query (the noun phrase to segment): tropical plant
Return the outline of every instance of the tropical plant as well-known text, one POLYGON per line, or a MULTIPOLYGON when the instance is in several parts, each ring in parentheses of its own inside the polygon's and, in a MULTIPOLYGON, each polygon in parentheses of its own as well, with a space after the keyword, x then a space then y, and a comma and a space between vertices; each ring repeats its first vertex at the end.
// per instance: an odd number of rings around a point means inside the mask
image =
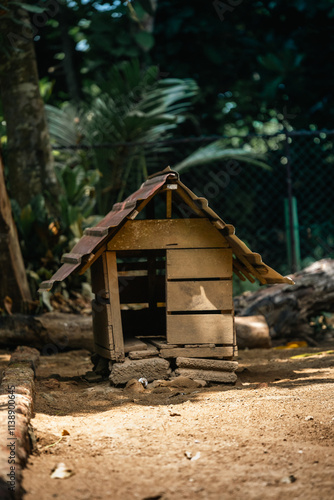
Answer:
POLYGON ((95 186, 99 179, 99 172, 96 170, 90 170, 86 171, 82 165, 77 165, 72 168, 69 165, 56 164, 56 173, 58 181, 61 187, 61 192, 59 196, 59 212, 61 227, 67 230, 67 237, 70 239, 78 239, 82 236, 84 220, 91 216, 95 205, 95 186))
POLYGON ((240 161, 260 167, 267 170, 271 170, 270 166, 263 161, 259 160, 264 156, 259 154, 254 150, 238 148, 226 148, 226 139, 222 139, 213 142, 206 146, 199 148, 182 161, 173 167, 173 169, 179 172, 183 172, 191 168, 204 165, 216 161, 224 161, 229 160, 240 161))
POLYGON ((110 210, 112 203, 121 200, 129 185, 141 183, 147 176, 147 168, 154 166, 154 155, 168 151, 168 147, 163 142, 172 136, 172 132, 187 118, 186 113, 191 103, 191 98, 196 95, 198 88, 194 80, 166 79, 158 80, 158 67, 152 67, 142 72, 137 60, 121 64, 112 70, 110 84, 103 89, 95 89, 96 96, 88 103, 81 105, 79 110, 70 103, 60 109, 47 105, 50 133, 56 147, 67 148, 77 144, 81 152, 86 149, 91 150, 87 154, 97 170, 101 173, 101 180, 97 187, 99 212, 103 213, 110 210))
MULTIPOLYGON (((191 100, 198 92, 198 88, 194 80, 166 79, 158 80, 158 68, 151 67, 145 71, 141 70, 137 60, 125 62, 113 69, 110 83, 105 84, 103 91, 97 88, 93 89, 97 95, 88 103, 82 104, 80 108, 68 103, 61 109, 47 105, 50 132, 56 148, 71 148, 77 144, 77 151, 66 158, 75 163, 86 163, 86 169, 90 161, 101 174, 100 181, 96 183, 98 210, 100 214, 106 213, 115 201, 119 201, 132 189, 141 184, 147 177, 147 170, 162 169, 162 159, 166 153, 172 154, 172 147, 166 143, 171 139, 178 126, 186 120, 191 100)), ((240 160, 265 168, 270 169, 252 149, 235 149, 228 147, 226 141, 218 140, 193 152, 174 167, 178 172, 214 161, 231 159, 240 160)))

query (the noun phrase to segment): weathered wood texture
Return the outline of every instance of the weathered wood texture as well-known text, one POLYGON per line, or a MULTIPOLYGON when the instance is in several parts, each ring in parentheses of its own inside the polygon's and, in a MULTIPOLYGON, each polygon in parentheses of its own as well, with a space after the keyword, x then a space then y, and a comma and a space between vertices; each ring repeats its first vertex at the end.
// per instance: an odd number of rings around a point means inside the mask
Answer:
POLYGON ((164 348, 160 350, 161 357, 166 358, 186 357, 191 358, 217 358, 215 359, 224 358, 231 358, 233 355, 233 346, 228 346, 220 347, 222 346, 212 347, 197 347, 179 347, 168 349, 170 348, 164 348))
POLYGON ((118 232, 108 244, 108 250, 138 250, 170 248, 188 248, 227 247, 228 245, 225 238, 219 233, 208 219, 198 219, 136 220, 126 222, 122 229, 118 232))
POLYGON ((31 297, 20 247, 17 232, 12 215, 10 200, 6 191, 3 165, 1 155, 1 148, 0 151, 0 278, 0 306, 2 309, 4 305, 3 301, 7 295, 13 302, 12 310, 15 312, 22 310, 25 302, 31 301, 31 297))
POLYGON ((213 314, 190 314, 188 315, 167 315, 167 341, 173 344, 199 344, 204 343, 227 344, 233 344, 233 319, 232 315, 213 314))
POLYGON ((109 299, 109 293, 107 289, 104 277, 103 260, 102 256, 92 264, 91 269, 91 277, 92 291, 98 298, 109 299))
POLYGON ((168 311, 177 311, 226 310, 232 310, 233 305, 232 296, 232 281, 177 281, 175 282, 167 282, 167 301, 166 303, 168 311))
POLYGON ((223 249, 219 248, 200 249, 196 248, 185 250, 167 250, 167 264, 166 269, 167 279, 192 279, 215 278, 219 278, 232 279, 232 250, 227 248, 223 249))
POLYGON ((130 351, 129 354, 129 358, 133 360, 137 360, 142 359, 159 356, 159 353, 157 349, 152 346, 148 346, 147 350, 130 351))
POLYGON ((297 273, 292 277, 295 282, 295 286, 283 285, 276 285, 248 294, 236 297, 234 301, 236 314, 241 316, 262 315, 267 319, 271 338, 310 338, 315 335, 314 330, 310 323, 310 319, 325 312, 334 312, 334 260, 326 259, 314 263, 305 269, 297 273))
POLYGON ((224 344, 233 344, 232 291, 232 254, 229 248, 215 248, 201 249, 195 248, 185 250, 179 249, 167 250, 166 270, 167 284, 166 308, 169 313, 179 312, 181 314, 167 314, 167 342, 174 344, 201 344, 205 343, 224 344), (193 311, 208 311, 203 314, 186 314, 193 311), (226 314, 219 314, 222 310, 226 314), (215 281, 209 281, 212 277, 215 281), (212 312, 219 312, 217 315, 212 312))
POLYGON ((124 343, 124 351, 127 353, 134 351, 141 351, 146 350, 148 349, 147 344, 138 339, 134 338, 128 338, 130 339, 126 339, 124 343))
POLYGON ((124 359, 124 345, 120 306, 116 252, 106 252, 93 264, 92 284, 92 288, 96 295, 97 300, 92 301, 94 341, 97 353, 108 358, 120 361, 124 359))
POLYGON ((107 251, 102 257, 105 257, 104 264, 104 271, 107 276, 107 286, 109 293, 110 301, 110 305, 107 305, 108 323, 110 339, 110 349, 114 351, 114 355, 113 359, 120 361, 124 360, 124 345, 122 324, 121 315, 117 268, 116 252, 107 251))
POLYGON ((94 345, 92 331, 92 320, 91 316, 84 316, 73 314, 50 312, 37 317, 19 314, 15 314, 11 316, 0 317, 0 345, 8 347, 14 347, 20 345, 32 346, 38 349, 44 354, 52 354, 63 350, 74 349, 86 349, 92 352, 94 351, 94 345))
POLYGON ((110 328, 108 325, 108 317, 107 308, 109 304, 98 303, 95 299, 92 303, 92 311, 93 327, 95 348, 96 352, 102 356, 106 356, 110 359, 112 359, 111 355, 113 351, 113 344, 110 343, 110 333, 112 336, 112 325, 110 328))

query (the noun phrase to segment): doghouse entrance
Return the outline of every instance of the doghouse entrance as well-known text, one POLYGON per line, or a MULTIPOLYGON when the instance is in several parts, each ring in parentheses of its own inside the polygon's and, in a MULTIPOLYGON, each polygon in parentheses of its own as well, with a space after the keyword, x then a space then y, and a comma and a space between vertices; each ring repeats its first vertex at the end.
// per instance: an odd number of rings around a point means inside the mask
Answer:
POLYGON ((166 336, 165 278, 166 272, 166 252, 162 250, 150 250, 148 251, 129 251, 117 252, 117 263, 118 279, 120 302, 122 325, 124 339, 136 336, 146 337, 153 336, 166 336))
POLYGON ((135 251, 107 251, 92 265, 92 287, 95 297, 93 304, 93 327, 96 352, 108 358, 119 360, 124 359, 124 341, 134 337, 145 337, 158 336, 162 337, 166 335, 165 279, 166 273, 166 250, 149 250, 135 251))

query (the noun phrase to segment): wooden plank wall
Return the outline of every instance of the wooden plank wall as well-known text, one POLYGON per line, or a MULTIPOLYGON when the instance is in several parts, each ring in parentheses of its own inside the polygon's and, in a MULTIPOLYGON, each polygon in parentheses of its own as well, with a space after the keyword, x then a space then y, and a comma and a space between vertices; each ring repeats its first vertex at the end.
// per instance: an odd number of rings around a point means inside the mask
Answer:
POLYGON ((108 249, 120 251, 127 250, 144 250, 176 248, 227 248, 228 244, 226 240, 207 218, 200 219, 170 219, 138 220, 128 221, 112 239, 108 244, 108 249))
POLYGON ((178 345, 187 344, 213 344, 233 346, 233 311, 232 288, 232 251, 228 248, 203 248, 199 249, 179 249, 167 250, 166 275, 167 343, 178 345))

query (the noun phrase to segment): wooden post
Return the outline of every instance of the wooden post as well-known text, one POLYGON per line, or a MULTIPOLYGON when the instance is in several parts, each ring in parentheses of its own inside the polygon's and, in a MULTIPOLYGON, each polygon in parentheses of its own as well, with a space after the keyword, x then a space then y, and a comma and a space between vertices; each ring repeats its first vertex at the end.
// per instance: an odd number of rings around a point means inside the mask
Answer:
POLYGON ((2 308, 5 297, 8 296, 13 302, 13 311, 20 311, 24 303, 32 300, 19 243, 17 232, 12 215, 10 202, 5 185, 4 170, 0 151, 0 277, 0 307, 2 308))
POLYGON ((108 323, 109 335, 113 340, 115 356, 116 361, 124 361, 124 344, 122 324, 121 318, 120 303, 117 267, 116 252, 107 251, 105 254, 105 261, 107 272, 107 278, 106 283, 109 293, 110 305, 107 305, 108 317, 108 323))
POLYGON ((166 218, 171 218, 172 214, 172 190, 168 189, 166 191, 166 218))

